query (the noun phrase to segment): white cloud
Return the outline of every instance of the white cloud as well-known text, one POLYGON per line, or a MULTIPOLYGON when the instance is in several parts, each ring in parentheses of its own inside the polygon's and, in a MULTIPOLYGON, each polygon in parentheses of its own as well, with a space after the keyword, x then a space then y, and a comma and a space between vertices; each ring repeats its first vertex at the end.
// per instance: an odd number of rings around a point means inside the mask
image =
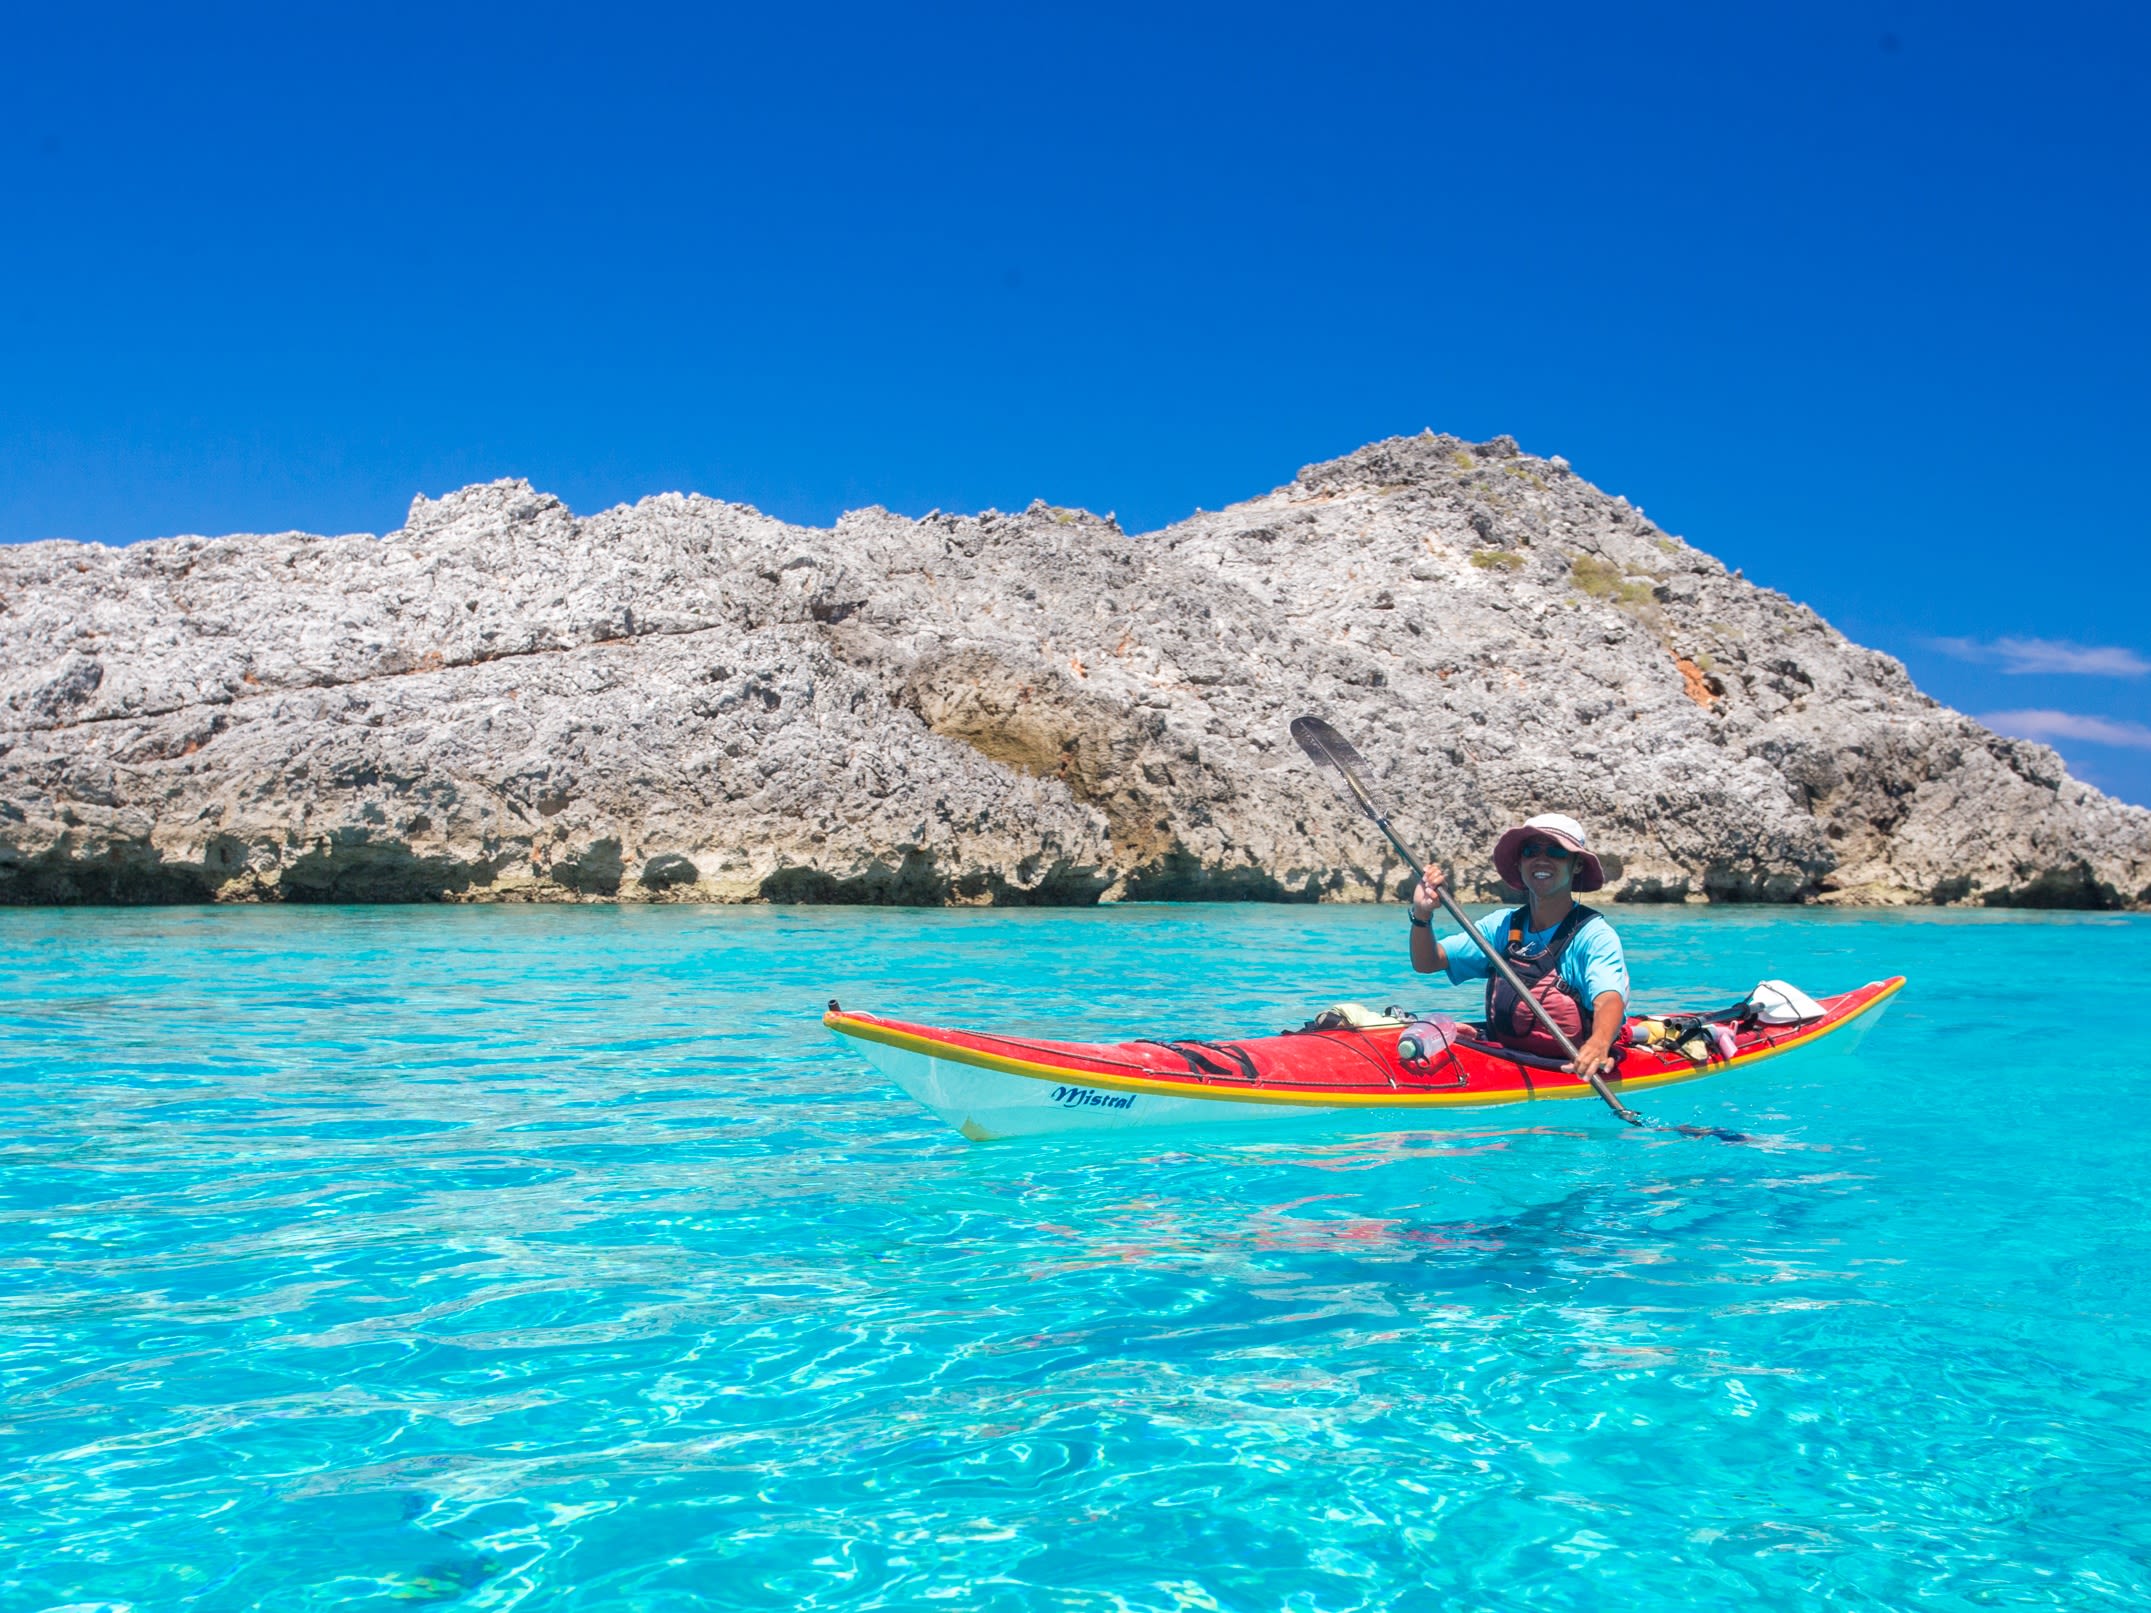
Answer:
POLYGON ((1977 720, 1996 732, 2040 741, 2073 740, 2114 747, 2151 750, 2151 725, 2053 710, 2029 709, 1982 714, 1977 720))
POLYGON ((1961 661, 1999 664, 2005 673, 2139 677, 2151 672, 2151 663, 2131 649, 2117 646, 2086 646, 2067 641, 2011 636, 1988 642, 1965 638, 1942 637, 1928 640, 1933 647, 1961 661))

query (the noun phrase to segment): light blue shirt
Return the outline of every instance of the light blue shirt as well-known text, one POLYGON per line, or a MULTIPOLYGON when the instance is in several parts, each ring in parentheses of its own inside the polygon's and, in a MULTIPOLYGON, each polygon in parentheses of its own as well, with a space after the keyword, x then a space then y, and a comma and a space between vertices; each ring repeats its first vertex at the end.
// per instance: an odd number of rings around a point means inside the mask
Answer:
MULTIPOLYGON (((1572 937, 1560 960, 1559 974, 1563 983, 1580 997, 1587 1015, 1599 996, 1608 991, 1619 993, 1625 1009, 1631 991, 1623 949, 1612 924, 1601 917, 1585 923, 1572 937)), ((1441 938, 1440 944, 1447 961, 1447 978, 1456 985, 1486 978, 1491 969, 1485 953, 1463 931, 1441 938)), ((1476 927, 1496 949, 1505 947, 1513 908, 1505 908, 1479 921, 1476 927)), ((1524 929, 1525 946, 1534 953, 1546 947, 1559 924, 1538 930, 1524 929)))

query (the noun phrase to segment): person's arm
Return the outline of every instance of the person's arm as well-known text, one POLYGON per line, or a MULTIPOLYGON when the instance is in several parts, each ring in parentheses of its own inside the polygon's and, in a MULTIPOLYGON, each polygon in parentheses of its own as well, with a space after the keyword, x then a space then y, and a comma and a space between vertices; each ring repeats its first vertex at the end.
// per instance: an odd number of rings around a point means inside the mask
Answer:
POLYGON ((1449 957, 1431 926, 1433 914, 1439 905, 1439 892, 1445 878, 1443 869, 1436 864, 1425 869, 1421 883, 1415 891, 1410 906, 1410 956, 1415 971, 1421 973, 1441 972, 1447 969, 1449 957))
MULTIPOLYGON (((1580 991, 1592 1005, 1591 1025, 1579 1049, 1582 1069, 1596 1068, 1601 1074, 1611 1073, 1610 1052, 1625 1020, 1630 986, 1623 948, 1612 926, 1602 918, 1587 925, 1571 942, 1571 954, 1580 968, 1580 991)), ((1564 958, 1564 976, 1568 976, 1569 960, 1564 958)))
POLYGON ((1618 991, 1606 991, 1598 996, 1593 1005, 1592 1024, 1588 1035, 1578 1050, 1581 1057, 1577 1063, 1563 1066, 1573 1071, 1596 1070, 1602 1075, 1613 1073, 1610 1051, 1625 1019, 1625 1000, 1618 991))

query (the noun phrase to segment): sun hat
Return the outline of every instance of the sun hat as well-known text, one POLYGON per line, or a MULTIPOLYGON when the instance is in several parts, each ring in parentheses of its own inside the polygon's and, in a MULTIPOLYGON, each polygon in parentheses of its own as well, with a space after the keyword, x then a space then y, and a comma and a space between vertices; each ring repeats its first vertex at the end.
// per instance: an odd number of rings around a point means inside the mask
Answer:
POLYGON ((1535 816, 1508 830, 1501 836, 1494 850, 1493 859, 1497 871, 1508 886, 1520 890, 1525 888, 1520 869, 1519 849, 1525 841, 1536 838, 1549 839, 1562 845, 1576 855, 1576 869, 1570 889, 1578 894, 1602 889, 1605 875, 1600 860, 1588 850, 1585 832, 1577 821, 1564 815, 1548 813, 1535 816))

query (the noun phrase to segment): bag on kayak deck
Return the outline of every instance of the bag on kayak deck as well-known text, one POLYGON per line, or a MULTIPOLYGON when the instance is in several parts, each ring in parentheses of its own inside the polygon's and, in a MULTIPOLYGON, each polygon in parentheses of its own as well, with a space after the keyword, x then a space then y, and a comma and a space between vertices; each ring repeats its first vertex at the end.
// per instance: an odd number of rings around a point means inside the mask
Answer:
POLYGON ((1749 995, 1748 1008, 1754 1019, 1763 1025, 1795 1025, 1824 1017, 1826 1011, 1811 998, 1788 982, 1773 979, 1760 982, 1749 995))
POLYGON ((1625 1023, 1617 1039, 1619 1045, 1648 1049, 1672 1044, 1677 1038, 1676 1028, 1664 1020, 1655 1018, 1638 1018, 1625 1023))
POLYGON ((1713 1060, 1730 1061, 1738 1051, 1738 1041, 1733 1029, 1723 1022, 1696 1016, 1679 1016, 1679 1020, 1666 1026, 1667 1033, 1657 1046, 1671 1046, 1696 1065, 1705 1065, 1713 1060))
POLYGON ((1708 1063, 1715 1056, 1723 1053, 1723 1047, 1714 1033, 1723 1027, 1713 1024, 1708 1016, 1689 1013, 1674 1013, 1633 1021, 1624 1029, 1630 1045, 1648 1048, 1663 1048, 1677 1051, 1697 1065, 1708 1063))
POLYGON ((1359 1003, 1341 1002, 1318 1012, 1303 1029, 1311 1030, 1387 1028, 1405 1022, 1403 1012, 1393 1006, 1378 1014, 1359 1003))

